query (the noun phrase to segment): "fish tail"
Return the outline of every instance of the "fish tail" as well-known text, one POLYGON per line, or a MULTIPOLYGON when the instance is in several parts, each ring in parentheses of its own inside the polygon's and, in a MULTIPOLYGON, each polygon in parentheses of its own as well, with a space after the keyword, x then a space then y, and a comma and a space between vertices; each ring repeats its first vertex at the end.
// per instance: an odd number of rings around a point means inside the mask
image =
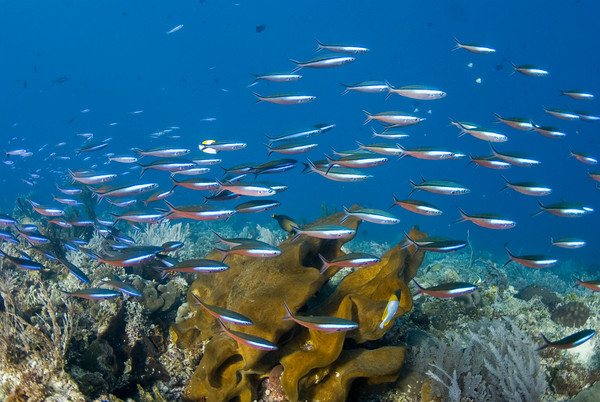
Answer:
POLYGON ((228 255, 227 252, 227 250, 219 248, 220 247, 215 247, 214 250, 220 253, 222 257, 221 260, 221 262, 224 262, 228 255))
POLYGON ((343 205, 343 209, 344 215, 340 222, 340 223, 344 223, 351 215, 350 211, 344 206, 343 205))
POLYGON ((537 199, 538 205, 539 203, 540 208, 539 210, 531 214, 530 216, 535 216, 543 212, 544 212, 545 208, 542 203, 538 200, 537 199))
POLYGON ((388 208, 388 210, 392 208, 393 207, 398 204, 399 201, 395 195, 396 194, 392 194, 393 199, 394 201, 392 205, 388 208))
POLYGON ((460 41, 455 37, 452 39, 454 39, 456 43, 454 49, 453 47, 452 51, 455 51, 461 48, 462 45, 460 41))
POLYGON ((463 222, 467 220, 466 218, 466 214, 459 206, 458 209, 462 217, 455 221, 455 223, 458 223, 463 222))
POLYGON ((384 100, 386 100, 391 96, 393 92, 393 88, 391 86, 388 90, 388 92, 385 97, 384 100))
POLYGON ((223 242, 224 238, 218 234, 215 230, 212 230, 213 233, 217 238, 218 239, 217 242, 223 242))
POLYGON ((373 118, 371 114, 368 112, 364 110, 362 111, 365 113, 367 117, 364 123, 362 124, 365 125, 370 122, 373 118))
POLYGON ((253 103, 258 103, 263 101, 263 97, 257 93, 255 92, 252 93, 257 97, 257 100, 253 103))
POLYGON ((318 52, 324 48, 324 47, 323 43, 319 41, 319 40, 315 38, 315 39, 317 43, 317 49, 314 51, 318 52))
POLYGON ((302 233, 301 234, 301 230, 298 226, 292 225, 291 224, 292 233, 294 234, 292 238, 292 241, 295 241, 302 233))
POLYGON ((422 292, 423 288, 414 278, 413 281, 417 287, 417 292, 415 294, 423 293, 422 292))
POLYGON ((282 319, 286 320, 290 320, 292 318, 292 314, 290 309, 286 302, 284 300, 284 305, 286 312, 286 316, 282 319))
POLYGON ((396 147, 402 152, 398 155, 398 159, 401 159, 406 156, 406 148, 402 147, 400 144, 396 143, 396 147))
POLYGON ((539 351, 544 349, 548 347, 551 343, 545 336, 545 335, 541 333, 542 334, 540 334, 544 341, 544 344, 536 349, 536 351, 539 351))
POLYGON ((410 246, 411 245, 415 245, 418 249, 418 247, 414 241, 409 235, 408 233, 404 232, 405 237, 401 245, 401 249, 404 249, 410 246))
POLYGON ((305 174, 308 173, 310 173, 310 168, 309 164, 302 162, 303 167, 304 166, 301 173, 305 174), (307 171, 308 169, 308 172, 307 171))
POLYGON ((341 95, 346 95, 349 91, 349 85, 347 85, 343 83, 340 82, 341 85, 345 87, 345 88, 341 95))
POLYGON ((494 113, 494 114, 496 117, 498 119, 492 122, 497 123, 502 122, 502 118, 501 117, 498 113, 494 113))
POLYGON ((330 266, 330 262, 324 257, 319 253, 318 256, 319 258, 322 263, 322 265, 319 271, 319 272, 321 275, 325 273, 328 269, 330 266))
POLYGON ((409 196, 413 194, 413 192, 417 190, 418 185, 410 179, 409 180, 410 185, 411 183, 412 188, 407 197, 411 197, 409 196))

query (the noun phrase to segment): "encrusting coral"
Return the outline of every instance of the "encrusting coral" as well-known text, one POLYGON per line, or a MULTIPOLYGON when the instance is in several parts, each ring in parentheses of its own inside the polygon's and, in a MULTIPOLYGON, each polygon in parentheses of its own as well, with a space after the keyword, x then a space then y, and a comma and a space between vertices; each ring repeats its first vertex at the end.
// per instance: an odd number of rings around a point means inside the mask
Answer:
MULTIPOLYGON (((186 347, 207 341, 202 359, 195 372, 186 391, 185 398, 191 400, 204 399, 210 401, 230 400, 235 397, 244 402, 256 399, 260 381, 268 377, 273 369, 281 373, 279 380, 287 398, 291 400, 345 400, 353 379, 361 377, 372 383, 395 381, 400 373, 404 360, 404 347, 361 348, 360 343, 381 338, 390 326, 379 328, 388 299, 397 289, 401 290, 400 304, 396 316, 405 314, 412 309, 412 297, 406 283, 414 277, 424 257, 424 251, 414 252, 414 246, 403 250, 399 244, 381 258, 381 263, 355 270, 343 279, 332 294, 322 301, 317 293, 328 279, 340 269, 332 267, 321 276, 319 254, 330 260, 341 255, 340 247, 350 239, 325 240, 301 236, 295 242, 290 238, 279 244, 282 254, 276 258, 256 259, 234 255, 227 259, 229 270, 215 274, 201 275, 191 286, 188 293, 188 302, 195 316, 172 326, 171 332, 178 347, 186 347), (204 302, 238 312, 251 318, 255 325, 234 328, 228 324, 230 328, 269 340, 277 344, 280 349, 270 352, 239 344, 225 333, 218 332, 219 323, 201 307, 194 304, 194 294, 204 302), (325 333, 298 326, 291 320, 285 320, 284 300, 294 313, 306 306, 315 306, 300 314, 331 316, 348 319, 358 323, 360 327, 354 331, 325 333)), ((339 224, 344 214, 337 213, 306 226, 339 224)), ((356 229, 360 222, 351 217, 344 222, 345 226, 356 229)), ((410 234, 412 238, 421 238, 426 235, 413 228, 410 234)), ((220 255, 213 251, 207 258, 218 259, 220 255)))

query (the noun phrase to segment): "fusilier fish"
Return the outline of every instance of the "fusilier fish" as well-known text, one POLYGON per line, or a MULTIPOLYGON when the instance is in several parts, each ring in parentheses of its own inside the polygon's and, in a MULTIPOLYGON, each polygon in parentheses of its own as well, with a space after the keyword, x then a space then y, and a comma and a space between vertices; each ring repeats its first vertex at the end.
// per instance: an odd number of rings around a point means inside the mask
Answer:
POLYGON ((505 243, 505 249, 509 256, 509 260, 502 266, 504 267, 513 261, 514 261, 524 266, 532 268, 548 268, 554 266, 558 261, 558 259, 542 255, 525 255, 517 256, 511 253, 505 243))
POLYGON ((260 337, 245 333, 237 331, 227 329, 222 321, 219 318, 218 321, 223 331, 239 343, 247 346, 264 350, 270 351, 278 349, 276 345, 268 340, 260 337))
POLYGON ((511 63, 515 72, 518 72, 524 75, 536 77, 544 77, 549 76, 549 72, 546 70, 539 67, 535 65, 530 64, 516 65, 511 63))
POLYGON ((389 90, 389 86, 386 82, 378 81, 365 81, 351 85, 342 84, 346 89, 341 93, 344 95, 351 91, 367 93, 376 93, 385 92, 389 90))
POLYGON ((254 85, 260 80, 275 82, 287 82, 296 81, 302 78, 302 75, 290 73, 280 72, 272 72, 274 73, 256 74, 250 74, 255 77, 254 81, 247 87, 249 87, 254 85))
POLYGON ((247 144, 245 142, 228 140, 214 140, 210 139, 204 141, 198 146, 199 150, 205 153, 211 154, 215 154, 221 151, 232 151, 241 149, 245 148, 247 144))
POLYGON ((385 211, 380 210, 376 209, 364 208, 355 209, 351 211, 344 207, 343 206, 344 216, 339 223, 345 222, 349 217, 353 217, 361 220, 379 224, 396 224, 401 221, 393 215, 385 211))
POLYGON ((456 45, 453 50, 464 49, 477 54, 491 54, 497 51, 493 48, 477 43, 464 43, 460 42, 457 38, 454 38, 456 45))
POLYGON ((393 195, 394 203, 390 208, 394 206, 394 205, 398 205, 407 210, 418 214, 430 216, 434 216, 441 215, 443 211, 437 207, 429 203, 423 201, 413 200, 398 200, 395 195, 393 195))
POLYGON ((317 56, 307 61, 303 62, 298 61, 291 59, 290 60, 298 66, 292 70, 292 74, 293 73, 305 67, 310 68, 328 68, 341 66, 352 62, 356 60, 355 57, 349 56, 341 56, 328 54, 326 55, 317 56))
POLYGON ((345 319, 336 317, 324 316, 302 316, 293 314, 285 301, 284 306, 287 314, 286 317, 303 326, 312 330, 320 331, 329 333, 343 331, 348 331, 353 330, 359 327, 358 323, 345 319))
POLYGON ((285 105, 289 105, 306 103, 314 101, 317 97, 312 95, 293 93, 280 93, 263 96, 256 93, 253 94, 257 97, 256 103, 264 101, 276 104, 285 105))
POLYGON ((592 100, 596 97, 592 93, 579 89, 572 89, 570 90, 561 90, 561 96, 564 95, 568 96, 574 99, 581 100, 592 100))
POLYGON ((461 216, 456 222, 470 221, 477 225, 485 228, 494 229, 508 229, 513 228, 516 224, 516 222, 497 214, 477 214, 469 215, 459 208, 461 216))
POLYGON ((586 245, 586 241, 578 238, 574 238, 570 237, 572 238, 563 238, 557 239, 555 240, 551 238, 551 244, 558 247, 568 249, 575 249, 583 247, 586 245))
POLYGON ((478 289, 477 286, 470 283, 464 282, 451 282, 438 285, 426 288, 420 285, 417 281, 413 279, 413 281, 417 287, 417 294, 422 293, 430 295, 435 297, 444 298, 456 297, 466 295, 472 293, 478 289))
POLYGON ((548 347, 560 349, 568 349, 573 348, 582 344, 586 342, 594 336, 596 332, 590 329, 586 329, 578 332, 574 334, 568 336, 557 341, 549 341, 542 333, 541 335, 545 344, 536 349, 537 351, 542 350, 548 347))
POLYGON ((506 184, 500 191, 510 188, 520 193, 525 195, 536 196, 543 196, 548 195, 552 193, 552 189, 544 185, 538 183, 532 182, 520 182, 512 183, 508 181, 504 176, 503 178, 506 184))
POLYGON ((446 96, 446 92, 435 88, 421 85, 414 85, 398 87, 395 87, 388 83, 387 82, 389 89, 388 96, 394 93, 408 98, 420 100, 434 100, 443 98, 446 96))
POLYGON ((323 239, 335 239, 351 237, 355 235, 356 231, 352 229, 345 226, 337 225, 314 225, 316 226, 305 227, 301 228, 297 226, 291 226, 294 234, 292 240, 295 240, 301 235, 323 239))
POLYGON ((323 274, 331 267, 364 267, 379 263, 381 259, 373 255, 365 253, 349 253, 333 259, 328 260, 320 254, 318 256, 322 263, 322 265, 320 269, 320 273, 323 274))
POLYGON ((359 54, 366 53, 371 50, 365 47, 351 45, 329 44, 325 44, 316 39, 318 46, 316 50, 317 51, 324 49, 333 52, 337 53, 354 54, 359 54))
POLYGON ((574 217, 581 217, 590 213, 594 211, 594 209, 581 203, 560 202, 547 205, 543 205, 538 199, 538 202, 540 209, 532 214, 531 213, 531 217, 537 215, 543 212, 548 212, 553 215, 563 217, 573 218, 574 217))
POLYGON ((421 190, 433 193, 447 195, 458 195, 470 193, 470 189, 461 184, 457 182, 446 180, 432 180, 428 181, 421 177, 422 181, 421 183, 416 183, 409 179, 409 181, 413 188, 409 194, 409 197, 414 191, 421 190))
POLYGON ((381 122, 390 124, 396 127, 402 127, 414 125, 419 123, 425 120, 424 118, 420 118, 406 113, 397 111, 393 111, 383 112, 375 114, 371 114, 367 111, 363 110, 367 117, 363 125, 367 124, 372 120, 377 120, 381 122))
POLYGON ((192 293, 197 305, 202 307, 211 315, 219 320, 228 322, 233 324, 242 325, 254 325, 251 319, 243 315, 227 309, 221 307, 208 304, 204 302, 194 293, 192 293))
POLYGON ((499 122, 501 122, 513 128, 524 131, 531 131, 534 129, 535 125, 531 119, 519 117, 503 117, 496 113, 494 113, 499 122))

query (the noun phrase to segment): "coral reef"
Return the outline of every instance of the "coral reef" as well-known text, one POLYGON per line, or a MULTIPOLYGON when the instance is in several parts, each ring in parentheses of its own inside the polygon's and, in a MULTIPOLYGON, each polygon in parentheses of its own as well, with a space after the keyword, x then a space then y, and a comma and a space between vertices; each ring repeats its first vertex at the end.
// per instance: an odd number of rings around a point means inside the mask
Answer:
POLYGON ((459 402, 463 400, 533 401, 540 400, 547 387, 544 373, 540 365, 540 360, 532 340, 513 323, 507 320, 491 321, 485 319, 471 324, 467 332, 457 331, 448 333, 444 339, 431 338, 428 344, 422 346, 412 361, 420 372, 426 371, 429 378, 424 384, 421 392, 424 400, 439 398, 446 401, 459 402))
MULTIPOLYGON (((295 242, 289 239, 280 244, 281 256, 265 260, 232 255, 228 260, 229 270, 217 274, 200 276, 192 285, 188 293, 188 307, 196 315, 171 326, 171 332, 178 347, 187 348, 207 341, 202 359, 191 379, 185 395, 187 399, 226 400, 237 398, 246 401, 255 399, 262 379, 271 377, 266 389, 282 391, 289 400, 344 400, 354 379, 364 377, 370 383, 393 381, 399 375, 404 359, 404 347, 392 346, 369 349, 359 346, 365 342, 380 339, 388 329, 379 329, 383 310, 391 293, 400 288, 402 292, 397 316, 405 314, 412 308, 412 297, 406 284, 414 277, 425 253, 419 251, 413 254, 414 248, 403 249, 398 245, 389 251, 378 264, 356 270, 345 277, 329 297, 318 294, 324 283, 340 269, 332 268, 324 275, 319 274, 319 253, 328 259, 342 255, 341 246, 346 240, 322 240, 303 236, 295 242), (269 352, 238 344, 226 334, 217 332, 218 324, 214 318, 194 303, 194 294, 205 302, 232 310, 252 318, 254 325, 235 329, 277 343, 280 350, 269 352), (285 320, 284 300, 294 312, 306 306, 306 314, 332 316, 353 320, 360 325, 355 331, 327 333, 296 327, 292 321, 285 320), (273 374, 273 369, 281 371, 280 375, 273 374)), ((338 224, 344 214, 338 213, 318 220, 314 225, 338 224)), ((344 225, 356 229, 359 223, 355 218, 349 218, 344 225)), ((426 236, 413 228, 410 235, 419 238, 426 236)), ((214 251, 208 258, 219 258, 214 251)))

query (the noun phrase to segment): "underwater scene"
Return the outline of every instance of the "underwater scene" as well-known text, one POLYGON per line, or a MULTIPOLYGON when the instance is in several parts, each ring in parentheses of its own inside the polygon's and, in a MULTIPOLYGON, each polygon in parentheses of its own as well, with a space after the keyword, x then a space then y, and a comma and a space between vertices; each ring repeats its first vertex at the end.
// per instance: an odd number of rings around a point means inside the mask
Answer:
POLYGON ((56 2, 26 0, 2 3, 2 40, 0 147, 0 401, 600 401, 600 201, 600 55, 600 3, 591 0, 474 2, 465 0, 288 2, 232 0, 56 2))

